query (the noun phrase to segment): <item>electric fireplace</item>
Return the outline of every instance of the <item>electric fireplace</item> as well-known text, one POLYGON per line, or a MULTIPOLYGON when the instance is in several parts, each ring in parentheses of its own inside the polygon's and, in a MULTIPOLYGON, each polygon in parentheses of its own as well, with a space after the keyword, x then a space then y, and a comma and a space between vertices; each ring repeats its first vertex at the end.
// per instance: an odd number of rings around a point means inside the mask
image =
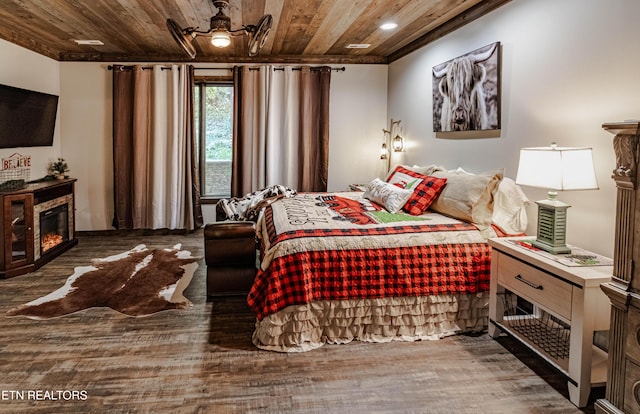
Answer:
POLYGON ((75 235, 74 183, 76 179, 57 179, 29 184, 22 188, 4 190, 0 191, 0 234, 2 234, 0 253, 0 279, 12 277, 34 271, 79 243, 75 235))
POLYGON ((69 207, 66 203, 47 210, 40 213, 40 248, 41 254, 45 254, 49 251, 69 240, 69 207))

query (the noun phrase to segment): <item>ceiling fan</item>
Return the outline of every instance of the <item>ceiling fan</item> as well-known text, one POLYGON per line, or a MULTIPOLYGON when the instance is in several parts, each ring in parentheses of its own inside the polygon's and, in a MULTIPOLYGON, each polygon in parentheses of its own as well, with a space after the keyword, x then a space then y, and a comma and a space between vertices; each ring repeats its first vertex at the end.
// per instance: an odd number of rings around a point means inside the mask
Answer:
POLYGON ((235 30, 231 30, 231 19, 224 14, 223 10, 229 6, 229 0, 213 0, 213 5, 218 9, 218 13, 210 18, 210 29, 207 31, 200 31, 198 27, 188 27, 183 29, 172 19, 168 18, 166 22, 168 28, 174 39, 189 56, 193 60, 196 55, 196 51, 192 43, 197 36, 206 36, 211 38, 212 45, 221 48, 227 47, 231 41, 231 37, 242 35, 249 35, 248 49, 248 53, 251 57, 257 55, 266 42, 272 23, 273 19, 270 14, 263 15, 256 25, 244 25, 239 29, 235 30))

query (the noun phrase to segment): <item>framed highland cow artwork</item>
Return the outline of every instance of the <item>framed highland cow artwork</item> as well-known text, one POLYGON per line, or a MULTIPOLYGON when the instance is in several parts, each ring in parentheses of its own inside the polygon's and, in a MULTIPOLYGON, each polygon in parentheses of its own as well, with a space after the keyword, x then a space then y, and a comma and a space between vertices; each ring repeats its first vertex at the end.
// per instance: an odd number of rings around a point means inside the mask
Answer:
POLYGON ((433 126, 437 137, 455 138, 460 137, 484 137, 499 136, 501 107, 500 96, 500 54, 501 50, 500 42, 495 42, 446 62, 434 66, 432 72, 433 114, 433 126))

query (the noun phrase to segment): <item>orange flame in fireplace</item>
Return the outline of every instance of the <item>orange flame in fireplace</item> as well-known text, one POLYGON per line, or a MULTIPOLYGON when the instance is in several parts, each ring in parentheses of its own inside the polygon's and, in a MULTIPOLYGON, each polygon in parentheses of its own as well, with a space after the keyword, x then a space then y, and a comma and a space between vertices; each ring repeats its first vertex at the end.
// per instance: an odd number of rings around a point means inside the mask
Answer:
POLYGON ((42 247, 42 252, 45 252, 50 249, 62 243, 63 242, 63 238, 61 235, 53 233, 43 235, 41 243, 42 247))

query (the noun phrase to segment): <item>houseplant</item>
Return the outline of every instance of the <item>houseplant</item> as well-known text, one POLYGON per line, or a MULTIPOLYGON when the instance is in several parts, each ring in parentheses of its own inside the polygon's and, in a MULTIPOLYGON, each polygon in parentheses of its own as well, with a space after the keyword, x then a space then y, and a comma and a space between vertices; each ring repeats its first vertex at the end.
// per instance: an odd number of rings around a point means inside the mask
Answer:
POLYGON ((65 177, 65 173, 69 171, 68 165, 64 159, 62 158, 58 158, 57 161, 51 163, 50 167, 49 168, 50 174, 54 176, 59 179, 61 179, 65 177))

